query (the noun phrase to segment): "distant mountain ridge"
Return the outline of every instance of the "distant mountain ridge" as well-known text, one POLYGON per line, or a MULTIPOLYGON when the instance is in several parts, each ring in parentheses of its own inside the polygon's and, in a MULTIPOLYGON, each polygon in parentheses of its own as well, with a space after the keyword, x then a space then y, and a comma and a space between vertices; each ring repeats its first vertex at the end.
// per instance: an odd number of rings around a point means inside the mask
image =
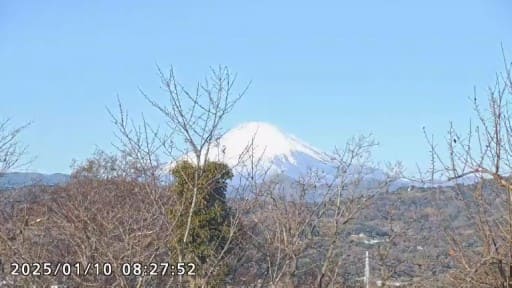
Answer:
POLYGON ((52 186, 65 184, 69 181, 70 177, 69 175, 61 173, 46 174, 33 172, 7 172, 9 173, 0 174, 0 189, 11 189, 18 188, 35 185, 39 185, 52 186))
MULTIPOLYGON (((295 136, 286 133, 274 125, 264 122, 247 122, 239 125, 230 130, 214 142, 208 154, 208 160, 224 162, 232 168, 236 178, 256 165, 256 172, 264 171, 271 175, 279 175, 296 179, 311 171, 318 171, 333 176, 336 171, 332 156, 316 148, 295 136)), ((17 188, 34 185, 43 185, 50 186, 66 184, 70 179, 70 175, 61 173, 47 174, 31 172, 8 172, 0 175, 0 190, 17 188)), ((362 177, 363 183, 362 187, 374 187, 391 176, 382 169, 373 167, 352 165, 347 172, 349 177, 362 177)), ((399 178, 388 184, 388 190, 392 191, 405 187, 421 187, 425 188, 437 186, 452 186, 456 184, 471 184, 479 180, 475 175, 470 175, 460 179, 449 181, 436 180, 432 183, 426 183, 399 178)), ((181 157, 181 160, 194 160, 193 153, 189 153, 181 157)), ((171 168, 174 163, 168 163, 171 168)))

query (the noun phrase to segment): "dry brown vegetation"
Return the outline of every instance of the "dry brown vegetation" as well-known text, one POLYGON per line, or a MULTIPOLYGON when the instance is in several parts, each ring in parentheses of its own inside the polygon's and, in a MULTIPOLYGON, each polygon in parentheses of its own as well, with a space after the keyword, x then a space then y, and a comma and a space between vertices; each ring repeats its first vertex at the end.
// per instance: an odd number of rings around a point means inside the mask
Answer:
POLYGON ((444 238, 451 247, 450 254, 455 267, 448 275, 449 284, 458 287, 512 287, 512 190, 512 182, 510 176, 512 165, 512 126, 510 110, 510 101, 512 94, 511 64, 504 55, 504 72, 497 75, 495 84, 488 88, 488 107, 482 107, 475 94, 473 104, 478 123, 470 123, 468 131, 465 135, 451 126, 447 137, 448 157, 443 157, 430 137, 429 142, 432 155, 432 175, 442 173, 454 180, 459 180, 465 177, 477 177, 480 183, 471 187, 457 186, 451 195, 457 208, 465 218, 465 226, 456 227, 445 213, 441 213, 439 217, 443 222, 444 238))

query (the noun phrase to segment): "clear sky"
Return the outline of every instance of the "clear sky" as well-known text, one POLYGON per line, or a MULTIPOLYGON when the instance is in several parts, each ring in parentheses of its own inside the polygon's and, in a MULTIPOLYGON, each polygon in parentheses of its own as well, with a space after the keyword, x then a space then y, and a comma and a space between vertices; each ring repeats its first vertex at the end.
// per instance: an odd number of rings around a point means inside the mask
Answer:
POLYGON ((471 116, 469 99, 476 85, 479 97, 485 97, 485 89, 503 67, 500 44, 512 60, 512 2, 505 0, 423 1, 138 1, 0 1, 0 118, 11 117, 15 125, 33 121, 20 140, 29 145, 30 156, 38 157, 29 168, 41 172, 69 172, 72 159, 84 160, 98 147, 110 150, 114 130, 105 107, 114 107, 117 94, 132 114, 146 113, 150 118, 159 119, 138 92, 138 87, 156 97, 166 95, 160 90, 156 64, 165 69, 173 65, 179 79, 188 85, 204 77, 210 66, 227 65, 238 74, 240 83, 252 80, 251 88, 223 126, 227 129, 241 122, 257 120, 270 122, 326 151, 343 144, 350 136, 372 132, 381 145, 375 151, 376 161, 402 161, 411 173, 417 164, 427 166, 428 153, 421 126, 442 138, 447 131, 449 120, 463 128, 471 116))

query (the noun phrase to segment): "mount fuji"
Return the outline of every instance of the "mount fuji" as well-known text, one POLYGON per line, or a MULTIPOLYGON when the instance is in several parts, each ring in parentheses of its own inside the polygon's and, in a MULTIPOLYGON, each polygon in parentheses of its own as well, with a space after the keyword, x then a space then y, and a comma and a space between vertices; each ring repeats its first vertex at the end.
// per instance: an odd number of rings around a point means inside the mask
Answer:
MULTIPOLYGON (((232 168, 235 175, 239 175, 254 168, 257 173, 264 171, 269 175, 280 175, 295 178, 302 176, 311 171, 321 172, 331 176, 336 172, 334 160, 332 156, 314 147, 295 136, 286 133, 274 125, 264 122, 247 122, 239 125, 230 130, 214 142, 208 154, 208 161, 217 161, 226 163, 232 168)), ((353 165, 347 174, 362 175, 365 181, 374 183, 384 181, 389 176, 383 171, 376 168, 353 165)), ((193 154, 189 153, 182 157, 189 160, 193 159, 193 154)))
MULTIPOLYGON (((331 179, 336 175, 336 163, 331 155, 316 148, 295 136, 284 132, 272 124, 264 122, 247 122, 238 125, 230 130, 212 144, 208 153, 208 160, 223 162, 232 168, 237 180, 249 171, 253 171, 257 174, 276 175, 293 179, 297 179, 312 171, 319 172, 331 179)), ((387 191, 393 191, 405 187, 420 187, 424 188, 446 186, 452 186, 458 184, 473 184, 479 178, 468 176, 455 181, 440 180, 430 183, 393 176, 381 169, 365 165, 353 164, 348 167, 345 176, 348 181, 354 180, 361 183, 357 186, 364 190, 378 187, 386 181, 388 185, 387 191)), ((194 160, 194 153, 189 153, 181 157, 181 160, 194 160)), ((205 159, 203 154, 201 160, 205 159)))
MULTIPOLYGON (((271 124, 263 122, 247 122, 239 125, 230 130, 212 144, 208 154, 208 160, 223 162, 232 168, 235 174, 241 173, 252 167, 260 172, 265 171, 270 174, 282 174, 293 177, 299 176, 311 169, 318 170, 327 170, 331 169, 332 163, 331 157, 327 154, 317 149, 296 137, 285 133, 275 126, 271 124)), ((190 160, 193 159, 193 154, 189 153, 182 158, 190 160)))

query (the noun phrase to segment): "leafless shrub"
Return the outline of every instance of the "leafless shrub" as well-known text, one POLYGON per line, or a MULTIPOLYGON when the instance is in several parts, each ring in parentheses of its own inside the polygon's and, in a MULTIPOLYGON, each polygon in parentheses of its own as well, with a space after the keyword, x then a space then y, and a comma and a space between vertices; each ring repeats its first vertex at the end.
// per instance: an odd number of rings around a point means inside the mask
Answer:
POLYGON ((508 97, 512 96, 511 63, 504 58, 505 68, 503 73, 497 75, 496 83, 488 89, 488 109, 482 108, 475 95, 472 102, 478 120, 475 126, 472 122, 466 135, 462 135, 451 125, 446 141, 449 156, 443 158, 432 139, 428 138, 433 161, 432 174, 441 173, 448 175, 450 180, 459 182, 469 179, 478 179, 478 183, 471 186, 457 184, 451 196, 466 219, 466 225, 456 224, 445 218, 444 229, 447 240, 451 248, 450 255, 455 268, 449 275, 449 283, 458 287, 511 287, 512 258, 512 183, 510 179, 512 152, 512 128, 508 97))
POLYGON ((338 149, 332 160, 337 172, 334 176, 318 171, 312 171, 297 180, 291 180, 285 177, 265 175, 258 176, 252 175, 248 179, 261 179, 253 184, 254 197, 243 213, 243 225, 248 244, 245 257, 235 275, 239 280, 239 285, 250 287, 343 287, 347 285, 347 279, 353 281, 362 275, 363 270, 358 271, 360 275, 351 275, 346 279, 346 272, 356 263, 360 263, 361 259, 354 259, 355 251, 346 234, 347 229, 370 204, 374 196, 380 191, 384 191, 387 184, 385 180, 373 188, 363 187, 371 163, 370 152, 376 144, 370 136, 352 139, 343 149, 338 149))
POLYGON ((19 135, 24 129, 28 127, 29 123, 18 127, 11 128, 10 121, 11 120, 7 119, 0 122, 0 177, 4 173, 10 169, 14 168, 20 164, 21 158, 26 152, 27 147, 20 144, 19 139, 19 135))
POLYGON ((10 223, 0 234, 9 247, 3 254, 5 262, 12 263, 70 263, 81 263, 84 267, 88 265, 109 263, 112 268, 112 276, 90 274, 78 276, 76 271, 65 277, 46 276, 30 277, 10 277, 9 282, 37 285, 49 285, 57 282, 78 287, 104 287, 108 285, 123 287, 166 286, 173 282, 171 277, 126 277, 120 273, 124 263, 151 263, 168 262, 168 254, 167 243, 172 234, 172 223, 168 222, 167 209, 173 202, 165 186, 151 188, 159 190, 148 191, 146 183, 134 180, 119 174, 123 167, 115 157, 100 153, 94 158, 89 160, 75 170, 70 183, 63 187, 39 189, 34 192, 43 194, 44 198, 21 205, 14 205, 13 211, 3 217, 4 223, 10 223))

